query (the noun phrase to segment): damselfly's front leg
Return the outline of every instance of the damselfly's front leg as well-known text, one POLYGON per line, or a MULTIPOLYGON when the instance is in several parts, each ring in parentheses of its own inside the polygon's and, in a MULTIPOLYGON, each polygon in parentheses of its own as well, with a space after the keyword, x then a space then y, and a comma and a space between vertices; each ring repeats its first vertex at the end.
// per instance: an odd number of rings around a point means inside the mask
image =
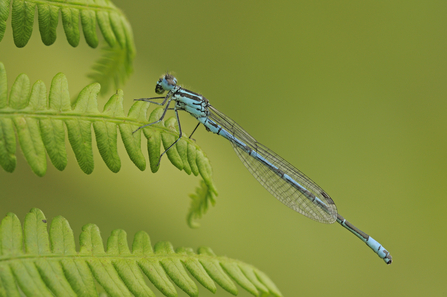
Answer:
POLYGON ((164 97, 158 97, 144 98, 134 99, 134 101, 142 101, 151 103, 159 105, 164 105, 165 100, 161 103, 149 100, 150 99, 165 99, 166 97, 162 96, 164 97))
POLYGON ((160 105, 164 106, 167 100, 169 100, 168 101, 161 117, 157 121, 141 126, 131 133, 134 133, 143 128, 160 122, 165 117, 166 113, 169 108, 170 103, 172 99, 172 97, 170 93, 168 93, 166 97, 159 97, 147 98, 133 99, 136 101, 142 101, 154 103, 160 105), (162 99, 160 98, 164 98, 164 100, 161 104, 156 102, 151 101, 148 99, 162 99))

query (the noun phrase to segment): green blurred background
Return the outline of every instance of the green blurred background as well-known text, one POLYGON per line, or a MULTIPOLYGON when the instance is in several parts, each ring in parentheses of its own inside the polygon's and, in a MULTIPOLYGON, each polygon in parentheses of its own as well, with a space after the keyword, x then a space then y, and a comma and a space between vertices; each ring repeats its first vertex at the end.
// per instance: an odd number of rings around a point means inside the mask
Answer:
MULTIPOLYGON (((187 227, 185 218, 189 203, 188 194, 194 191, 200 179, 181 173, 164 158, 159 173, 141 172, 132 164, 121 144, 122 169, 117 175, 109 171, 94 146, 95 170, 89 177, 80 170, 68 143, 69 164, 62 173, 49 164, 47 173, 42 179, 34 175, 18 150, 18 165, 13 175, 0 170, 0 213, 15 212, 21 220, 32 207, 42 208, 48 219, 61 215, 68 219, 77 237, 84 223, 96 223, 106 239, 114 228, 127 230, 130 242, 138 230, 148 231, 153 243, 166 239, 176 246, 209 246, 219 255, 226 255, 252 264, 268 274, 285 296, 447 296, 446 214, 447 112, 447 1, 196 1, 121 1, 113 2, 125 12, 132 25, 137 49, 134 74, 124 88, 126 112, 136 98, 154 96, 154 83, 167 69, 175 72, 180 84, 206 96, 214 106, 235 120, 261 142, 282 156, 317 182, 333 197, 342 215, 383 244, 392 254, 395 263, 388 266, 356 238, 337 224, 326 225, 315 222, 289 209, 275 199, 250 175, 226 141, 202 128, 194 136, 211 161, 219 194, 216 204, 201 221, 202 227, 196 231, 187 227)), ((41 78, 48 87, 55 73, 62 72, 67 76, 71 95, 75 95, 90 82, 85 76, 93 62, 100 56, 100 51, 89 48, 83 39, 78 48, 69 47, 60 24, 56 43, 48 48, 42 44, 36 22, 31 40, 24 49, 14 48, 10 23, 0 47, 0 59, 6 66, 9 87, 19 73, 28 73, 32 83, 41 78)), ((187 134, 194 128, 195 120, 183 112, 180 119, 187 134)), ((230 296, 222 288, 214 295, 199 285, 200 296, 230 296)), ((108 98, 99 98, 100 110, 108 98)), ((251 296, 240 288, 239 296, 251 296)))

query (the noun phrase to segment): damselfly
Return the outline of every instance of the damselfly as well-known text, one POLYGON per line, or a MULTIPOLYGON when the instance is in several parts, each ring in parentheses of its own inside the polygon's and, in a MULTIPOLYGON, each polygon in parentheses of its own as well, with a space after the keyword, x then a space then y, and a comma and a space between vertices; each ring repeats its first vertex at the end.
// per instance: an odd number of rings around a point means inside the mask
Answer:
POLYGON ((182 130, 177 111, 184 110, 194 117, 202 124, 209 131, 222 136, 230 141, 240 159, 250 172, 273 196, 292 209, 314 220, 324 223, 332 223, 336 221, 342 226, 351 232, 364 242, 381 258, 388 264, 392 264, 392 257, 384 247, 370 236, 354 226, 338 214, 335 203, 323 189, 299 170, 265 146, 258 142, 234 121, 213 107, 206 98, 201 95, 178 86, 176 77, 166 73, 156 84, 155 93, 162 94, 168 90, 167 96, 136 99, 138 101, 144 101, 166 106, 160 119, 152 123, 139 127, 135 132, 144 127, 158 123, 164 118, 172 100, 175 101, 174 111, 179 125, 179 138, 161 154, 160 159, 182 136, 182 130), (149 99, 164 99, 162 103, 153 102, 149 99))

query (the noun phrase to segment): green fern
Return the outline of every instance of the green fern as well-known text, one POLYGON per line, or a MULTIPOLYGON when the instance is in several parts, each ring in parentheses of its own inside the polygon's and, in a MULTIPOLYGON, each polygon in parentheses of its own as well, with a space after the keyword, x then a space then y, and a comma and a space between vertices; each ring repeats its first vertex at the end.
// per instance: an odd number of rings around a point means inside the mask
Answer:
MULTIPOLYGON (((31 88, 29 78, 24 74, 19 75, 13 85, 8 98, 8 90, 6 72, 4 66, 0 61, 0 164, 6 172, 13 172, 16 166, 16 137, 14 131, 15 127, 21 149, 32 170, 40 177, 46 173, 47 166, 46 153, 53 164, 58 170, 64 170, 67 164, 67 155, 65 145, 65 134, 64 123, 67 128, 68 138, 80 167, 86 174, 90 174, 94 168, 91 126, 93 126, 100 155, 110 170, 117 173, 120 169, 121 163, 117 150, 117 130, 119 129, 126 150, 133 163, 141 170, 146 169, 146 161, 141 151, 141 132, 133 133, 138 127, 159 119, 163 110, 159 107, 152 112, 148 122, 145 116, 150 103, 138 101, 133 104, 127 116, 125 116, 123 106, 123 93, 120 89, 106 104, 103 113, 99 112, 96 98, 101 86, 97 82, 84 87, 71 107, 67 80, 64 74, 60 73, 53 78, 47 100, 45 83, 38 81, 31 88)), ((167 153, 168 158, 174 166, 188 174, 201 175, 209 192, 205 198, 214 201, 213 195, 217 194, 212 179, 212 170, 209 160, 197 145, 188 138, 182 138, 167 153)), ((154 125, 142 129, 147 139, 151 172, 156 172, 159 168, 158 164, 162 142, 166 150, 177 138, 176 119, 173 117, 154 125)), ((200 217, 207 209, 191 207, 188 219, 200 217)))
POLYGON ((196 220, 202 217, 202 214, 206 213, 210 202, 214 206, 215 202, 213 195, 213 191, 207 186, 205 182, 201 181, 200 186, 196 188, 196 194, 191 194, 188 196, 192 199, 190 209, 187 218, 188 225, 192 228, 197 228, 201 225, 197 223, 196 220))
POLYGON ((142 231, 135 234, 131 252, 128 246, 126 232, 122 230, 114 230, 107 242, 107 250, 105 251, 99 228, 93 224, 84 225, 80 238, 80 251, 76 252, 73 232, 67 220, 60 216, 53 219, 48 233, 46 218, 40 209, 33 209, 26 215, 23 230, 17 215, 10 213, 2 220, 0 228, 0 296, 21 296, 20 290, 27 296, 98 296, 95 281, 104 289, 109 296, 156 296, 145 283, 143 272, 156 288, 166 296, 173 297, 178 295, 172 281, 190 296, 199 296, 198 288, 191 275, 206 288, 214 293, 217 289, 214 282, 233 295, 237 295, 238 291, 232 280, 255 296, 282 296, 272 281, 262 272, 250 265, 237 260, 216 256, 210 248, 203 247, 198 249, 198 253, 194 253, 191 248, 178 248, 174 251, 172 244, 168 242, 159 242, 152 248, 148 234, 142 231))
POLYGON ((12 18, 11 22, 13 31, 14 41, 17 47, 24 47, 28 42, 32 34, 36 7, 38 14, 38 21, 42 42, 46 45, 52 45, 56 39, 56 31, 60 12, 67 41, 75 48, 80 42, 79 22, 80 18, 85 40, 90 47, 94 48, 98 47, 98 38, 96 32, 96 24, 98 23, 100 30, 110 49, 104 52, 104 56, 97 62, 93 69, 96 73, 89 75, 97 82, 103 83, 103 95, 107 90, 111 79, 114 83, 115 89, 120 88, 133 71, 133 61, 136 53, 131 27, 124 14, 111 2, 107 0, 91 0, 87 1, 67 0, 62 1, 50 0, 43 1, 37 0, 0 0, 0 41, 3 39, 10 8, 12 1, 12 18), (120 58, 110 61, 110 51, 120 58), (104 70, 98 74, 97 70, 104 70), (106 70, 103 65, 107 65, 106 70))
POLYGON ((128 57, 128 51, 118 46, 111 47, 105 46, 101 49, 102 53, 100 60, 99 58, 92 67, 91 72, 87 75, 92 81, 100 83, 101 87, 100 95, 106 95, 111 87, 117 89, 123 86, 133 71, 133 68, 127 69, 127 67, 132 66, 132 63, 128 63, 129 60, 133 60, 133 57, 128 57), (106 73, 111 75, 103 75, 106 73))

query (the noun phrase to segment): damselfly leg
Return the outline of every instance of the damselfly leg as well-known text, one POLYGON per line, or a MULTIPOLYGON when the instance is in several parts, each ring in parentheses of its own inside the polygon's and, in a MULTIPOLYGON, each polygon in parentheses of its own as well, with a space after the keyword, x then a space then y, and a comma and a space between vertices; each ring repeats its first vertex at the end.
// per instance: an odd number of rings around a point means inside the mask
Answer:
MULTIPOLYGON (((162 106, 166 104, 166 107, 164 108, 162 116, 156 121, 142 126, 138 128, 134 131, 132 132, 134 133, 143 128, 151 125, 156 124, 163 120, 168 110, 174 110, 175 112, 179 128, 179 135, 177 139, 160 155, 159 160, 157 164, 158 167, 160 163, 162 156, 177 143, 182 136, 182 131, 180 122, 178 112, 176 108, 169 108, 170 102, 171 102, 173 97, 168 92, 167 96, 163 97, 155 97, 147 98, 133 99, 136 101, 143 101, 153 103, 162 106), (155 102, 150 100, 151 99, 164 99, 162 103, 155 102)), ((195 130, 196 129, 194 129, 193 134, 195 130)))
POLYGON ((138 99, 133 99, 136 101, 142 101, 154 103, 160 105, 164 106, 167 100, 169 100, 168 101, 162 115, 159 120, 156 121, 145 125, 141 126, 131 133, 134 133, 141 129, 151 125, 159 123, 165 117, 166 113, 169 108, 169 105, 172 100, 172 96, 168 93, 169 94, 165 97, 144 98, 138 99), (153 102, 148 99, 162 99, 160 98, 164 98, 164 100, 161 104, 159 103, 153 102))

